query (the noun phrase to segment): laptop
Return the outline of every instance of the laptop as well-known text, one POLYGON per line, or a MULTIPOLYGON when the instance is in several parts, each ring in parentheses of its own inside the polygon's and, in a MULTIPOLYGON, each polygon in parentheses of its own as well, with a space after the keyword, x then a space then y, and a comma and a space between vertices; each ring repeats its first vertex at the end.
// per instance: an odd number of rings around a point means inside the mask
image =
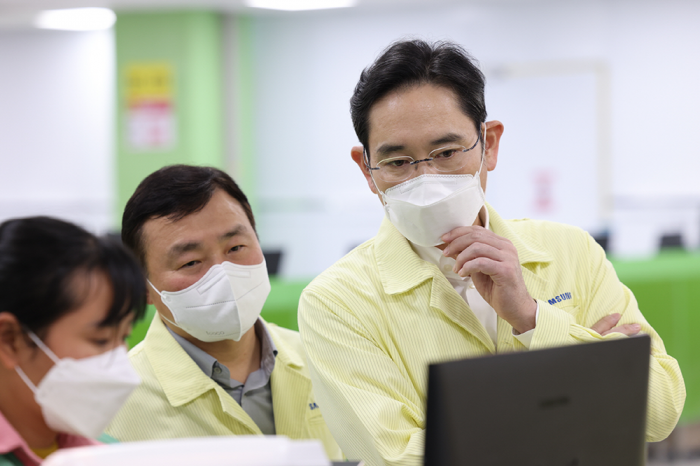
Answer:
POLYGON ((645 428, 651 338, 645 335, 636 337, 533 351, 497 355, 430 365, 429 374, 424 464, 430 466, 472 465, 477 466, 639 466, 645 464, 645 428))

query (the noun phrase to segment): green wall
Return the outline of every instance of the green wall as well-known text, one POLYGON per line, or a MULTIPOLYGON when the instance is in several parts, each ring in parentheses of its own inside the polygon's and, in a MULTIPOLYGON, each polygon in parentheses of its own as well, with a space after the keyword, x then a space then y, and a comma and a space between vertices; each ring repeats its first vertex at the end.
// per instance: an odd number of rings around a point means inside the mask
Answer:
POLYGON ((115 212, 118 218, 116 224, 121 225, 121 215, 128 199, 145 176, 166 165, 179 163, 225 167, 223 130, 222 45, 222 20, 219 14, 206 11, 188 11, 160 13, 120 13, 115 27, 117 70, 117 123, 116 142, 117 204, 115 212), (126 69, 132 64, 166 63, 172 70, 172 82, 176 133, 175 144, 167 150, 135 150, 128 142, 126 69))
POLYGON ((257 177, 254 138, 255 107, 254 102, 255 82, 252 19, 244 16, 237 16, 229 19, 229 26, 232 30, 233 34, 229 37, 232 68, 230 75, 231 82, 226 84, 232 87, 234 95, 231 104, 233 132, 235 139, 233 143, 233 160, 228 164, 232 170, 231 174, 248 198, 254 213, 257 213, 256 181, 257 177))

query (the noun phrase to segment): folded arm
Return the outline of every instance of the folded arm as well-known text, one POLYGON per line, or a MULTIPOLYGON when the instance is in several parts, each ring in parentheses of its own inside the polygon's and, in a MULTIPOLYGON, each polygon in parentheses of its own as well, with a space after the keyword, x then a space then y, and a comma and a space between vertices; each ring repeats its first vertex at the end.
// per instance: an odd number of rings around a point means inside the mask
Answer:
POLYGON ((569 344, 598 341, 614 338, 620 338, 638 331, 649 335, 652 339, 646 441, 660 441, 667 437, 675 426, 682 412, 686 395, 684 383, 679 366, 676 360, 667 354, 663 342, 656 331, 651 327, 642 314, 631 291, 620 282, 611 263, 607 260, 603 251, 589 235, 590 278, 589 293, 576 309, 571 311, 558 308, 544 301, 540 301, 538 320, 529 349, 538 349, 569 344), (611 324, 617 326, 611 330, 602 331, 610 328, 611 324))

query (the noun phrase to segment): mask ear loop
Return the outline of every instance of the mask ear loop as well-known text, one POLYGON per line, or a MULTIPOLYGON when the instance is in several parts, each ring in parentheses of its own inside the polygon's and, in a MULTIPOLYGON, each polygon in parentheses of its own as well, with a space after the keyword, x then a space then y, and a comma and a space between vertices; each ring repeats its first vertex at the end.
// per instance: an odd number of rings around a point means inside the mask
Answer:
POLYGON ((155 288, 155 287, 149 279, 147 279, 148 284, 152 287, 155 292, 162 298, 162 295, 160 291, 155 288))
POLYGON ((379 189, 373 176, 373 170, 369 169, 371 168, 369 162, 369 155, 363 146, 363 154, 365 155, 365 159, 364 161, 376 190, 380 193, 381 198, 383 206, 386 207, 387 205, 385 197, 385 193, 379 189))
POLYGON ((174 322, 164 316, 165 315, 160 314, 160 317, 172 325, 176 327, 181 328, 181 327, 174 322))
MULTIPOLYGON (((165 303, 165 299, 160 291, 158 291, 152 283, 147 279, 148 284, 152 287, 155 292, 160 296, 164 303, 165 303)), ((167 318, 161 313, 159 313, 160 318, 161 318, 176 327, 181 328, 181 327, 174 322, 167 318)))
POLYGON ((480 173, 483 166, 483 163, 485 159, 485 144, 486 128, 485 123, 481 123, 485 126, 483 128, 483 132, 480 131, 480 137, 482 144, 482 153, 480 165, 479 169, 474 176, 475 178, 479 178, 480 177, 480 173))
POLYGON ((47 347, 31 330, 27 330, 27 334, 38 347, 56 364, 60 363, 60 359, 47 347))
MULTIPOLYGON (((30 338, 55 364, 59 364, 60 360, 55 354, 55 353, 46 346, 31 330, 26 329, 25 331, 30 338)), ((32 382, 19 365, 14 368, 20 377, 35 394, 38 389, 36 385, 32 382)))
POLYGON ((25 383, 32 391, 32 392, 36 393, 38 390, 37 386, 33 383, 19 366, 16 366, 15 369, 17 373, 20 377, 25 383))

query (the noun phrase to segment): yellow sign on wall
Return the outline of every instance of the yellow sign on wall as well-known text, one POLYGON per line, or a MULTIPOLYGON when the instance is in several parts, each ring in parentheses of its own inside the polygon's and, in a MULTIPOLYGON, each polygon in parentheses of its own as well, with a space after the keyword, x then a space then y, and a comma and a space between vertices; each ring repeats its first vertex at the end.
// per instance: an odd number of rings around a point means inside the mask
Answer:
POLYGON ((174 73, 172 65, 166 62, 135 63, 126 65, 124 73, 125 85, 124 92, 126 108, 126 135, 128 144, 132 150, 141 151, 159 151, 172 149, 176 142, 176 120, 174 100, 174 73))
POLYGON ((129 104, 135 101, 148 99, 156 100, 160 99, 169 100, 173 99, 173 72, 172 67, 169 63, 163 62, 158 63, 133 63, 125 67, 126 81, 126 99, 129 104))

